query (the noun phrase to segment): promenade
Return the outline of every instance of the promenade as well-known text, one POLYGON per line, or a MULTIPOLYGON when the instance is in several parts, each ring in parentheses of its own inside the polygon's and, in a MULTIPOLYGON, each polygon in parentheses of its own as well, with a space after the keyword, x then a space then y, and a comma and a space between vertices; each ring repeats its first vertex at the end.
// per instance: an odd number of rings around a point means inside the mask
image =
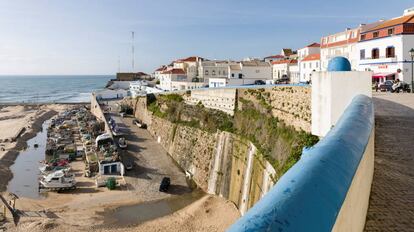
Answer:
POLYGON ((376 131, 375 134, 375 163, 374 176, 369 206, 365 228, 365 231, 414 231, 414 127, 414 94, 373 93, 373 97, 375 108, 376 131))

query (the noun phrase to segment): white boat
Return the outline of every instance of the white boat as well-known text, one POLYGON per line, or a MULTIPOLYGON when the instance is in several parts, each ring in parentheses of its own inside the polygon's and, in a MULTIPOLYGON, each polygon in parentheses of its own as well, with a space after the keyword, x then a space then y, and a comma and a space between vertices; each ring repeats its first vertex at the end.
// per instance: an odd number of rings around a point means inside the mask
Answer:
POLYGON ((70 189, 75 189, 76 187, 76 183, 75 176, 76 175, 67 173, 62 170, 61 170, 54 172, 40 179, 39 184, 39 188, 47 189, 52 190, 57 190, 57 191, 61 190, 70 189))
POLYGON ((61 170, 66 173, 68 173, 70 171, 70 167, 68 166, 51 166, 46 164, 40 167, 39 168, 39 169, 42 174, 42 175, 46 176, 57 171, 61 170))

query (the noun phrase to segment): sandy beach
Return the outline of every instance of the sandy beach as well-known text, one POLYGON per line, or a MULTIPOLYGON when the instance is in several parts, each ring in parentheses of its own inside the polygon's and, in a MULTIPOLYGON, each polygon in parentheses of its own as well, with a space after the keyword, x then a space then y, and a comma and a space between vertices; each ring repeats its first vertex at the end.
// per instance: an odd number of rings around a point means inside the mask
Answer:
POLYGON ((43 122, 70 106, 68 105, 50 104, 52 105, 30 105, 4 106, 0 106, 0 179, 2 180, 0 183, 0 192, 6 190, 8 181, 12 178, 12 174, 9 168, 14 162, 19 152, 27 147, 26 141, 35 136, 38 131, 41 130, 43 122))
MULTIPOLYGON (((132 206, 153 201, 155 206, 159 203, 165 204, 170 199, 177 201, 186 200, 187 195, 161 194, 154 194, 154 189, 149 190, 145 187, 129 190, 122 189, 113 191, 103 188, 95 188, 94 180, 83 176, 84 164, 81 160, 72 162, 72 170, 76 176, 79 186, 76 191, 62 193, 48 192, 43 199, 34 199, 22 197, 16 201, 16 208, 32 215, 21 217, 17 226, 12 223, 10 216, 8 222, 0 225, 0 231, 94 231, 223 231, 235 221, 240 215, 234 204, 226 199, 213 195, 202 193, 198 198, 192 198, 190 203, 172 213, 138 223, 125 224, 119 223, 114 224, 110 214, 120 206, 132 206)), ((71 105, 51 104, 38 106, 0 106, 0 192, 3 196, 7 196, 7 186, 13 175, 10 169, 20 152, 27 147, 27 141, 35 136, 42 128, 43 122, 55 115, 68 109, 71 105)), ((145 186, 142 181, 148 181, 138 179, 138 184, 145 186)), ((155 215, 158 208, 153 208, 155 215)), ((150 189, 158 187, 150 185, 150 189)))

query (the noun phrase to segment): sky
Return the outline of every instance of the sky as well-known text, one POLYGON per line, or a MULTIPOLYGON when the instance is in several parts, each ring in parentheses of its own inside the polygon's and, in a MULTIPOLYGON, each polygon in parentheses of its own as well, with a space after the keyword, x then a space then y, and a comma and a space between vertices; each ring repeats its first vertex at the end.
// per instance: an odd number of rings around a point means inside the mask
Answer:
POLYGON ((262 57, 280 53, 281 48, 290 48, 297 49, 313 42, 319 42, 322 36, 342 31, 348 27, 355 27, 362 23, 374 22, 380 19, 388 19, 402 15, 404 9, 414 6, 413 0, 330 0, 220 0, 56 0, 0 0, 0 75, 114 75, 118 70, 118 60, 122 71, 128 72, 132 70, 131 31, 135 32, 135 71, 151 72, 162 64, 167 64, 176 59, 195 55, 210 59, 229 59, 238 60, 248 57, 262 57))

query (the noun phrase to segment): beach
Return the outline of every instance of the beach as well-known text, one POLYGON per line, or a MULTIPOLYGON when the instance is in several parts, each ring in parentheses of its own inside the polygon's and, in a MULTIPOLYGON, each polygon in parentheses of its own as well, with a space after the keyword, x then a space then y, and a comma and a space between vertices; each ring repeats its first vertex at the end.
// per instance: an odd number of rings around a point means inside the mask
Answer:
POLYGON ((38 131, 41 130, 43 122, 48 119, 67 108, 69 105, 52 104, 48 105, 4 105, 0 106, 0 179, 2 180, 0 183, 0 191, 6 191, 8 181, 12 178, 12 174, 10 170, 10 167, 14 162, 19 152, 25 149, 27 145, 26 141, 35 136, 38 131))
MULTIPOLYGON (((231 225, 240 215, 235 205, 231 202, 218 196, 206 194, 196 190, 191 193, 181 195, 167 194, 154 194, 156 186, 150 185, 150 190, 142 184, 150 181, 137 179, 142 187, 131 191, 124 189, 111 191, 106 188, 96 188, 94 180, 83 176, 84 172, 84 161, 76 161, 72 163, 72 171, 76 176, 79 186, 76 191, 63 193, 49 192, 42 198, 36 199, 21 197, 16 202, 16 208, 30 215, 21 217, 17 226, 12 223, 10 219, 4 224, 0 224, 0 230, 14 231, 123 231, 223 231, 231 225), (138 223, 124 224, 112 219, 115 211, 120 207, 138 206, 143 203, 148 204, 148 211, 139 212, 143 214, 150 214, 158 215, 157 211, 165 210, 158 206, 175 202, 188 201, 169 214, 161 214, 150 219, 138 223)), ((0 105, 0 191, 3 196, 8 196, 7 189, 9 181, 14 177, 11 168, 20 152, 28 146, 27 141, 34 137, 41 130, 44 122, 59 113, 71 108, 73 104, 45 104, 41 105, 0 105)))

